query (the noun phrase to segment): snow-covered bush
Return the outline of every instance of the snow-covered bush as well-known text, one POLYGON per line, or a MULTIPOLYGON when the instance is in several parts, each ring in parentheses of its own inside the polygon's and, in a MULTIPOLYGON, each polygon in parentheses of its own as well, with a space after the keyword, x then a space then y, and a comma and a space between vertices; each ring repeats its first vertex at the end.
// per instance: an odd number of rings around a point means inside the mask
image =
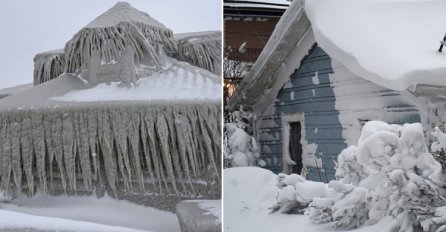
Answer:
POLYGON ((260 156, 260 149, 255 139, 252 135, 252 125, 253 115, 249 110, 242 106, 239 111, 235 111, 227 114, 224 127, 224 159, 225 167, 252 166, 265 166, 265 162, 259 158, 260 156))
POLYGON ((293 174, 287 175, 282 173, 278 175, 277 181, 278 193, 276 197, 277 203, 270 208, 270 213, 278 212, 288 214, 303 214, 305 209, 313 199, 315 197, 326 197, 326 187, 324 183, 318 182, 308 181, 304 178, 297 174, 293 174))
POLYGON ((352 146, 342 151, 338 158, 336 175, 339 180, 332 181, 326 186, 326 191, 320 191, 310 199, 299 198, 300 185, 307 189, 306 183, 312 182, 299 179, 298 183, 288 180, 294 175, 279 175, 278 188, 279 186, 278 204, 281 209, 287 209, 292 205, 297 205, 296 202, 309 204, 305 212, 313 223, 324 223, 334 221, 335 229, 348 230, 368 224, 373 224, 388 216, 394 217, 399 225, 399 231, 446 231, 446 183, 441 164, 434 157, 434 152, 446 148, 446 136, 438 127, 432 134, 437 141, 432 144, 430 153, 424 135, 423 126, 418 123, 401 125, 390 125, 384 122, 372 121, 364 124, 357 146, 352 146))
POLYGON ((256 140, 251 136, 246 133, 243 129, 239 128, 236 124, 232 123, 226 123, 224 126, 225 130, 224 147, 225 147, 224 152, 225 166, 227 167, 250 166, 261 165, 259 158, 260 155, 258 146, 256 140))

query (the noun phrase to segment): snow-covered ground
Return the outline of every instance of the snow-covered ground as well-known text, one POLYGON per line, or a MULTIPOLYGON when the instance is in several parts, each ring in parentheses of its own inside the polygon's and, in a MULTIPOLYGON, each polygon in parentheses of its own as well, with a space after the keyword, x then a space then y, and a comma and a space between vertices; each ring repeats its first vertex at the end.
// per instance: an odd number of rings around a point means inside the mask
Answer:
POLYGON ((446 86, 444 75, 446 71, 446 52, 439 53, 440 41, 446 31, 444 25, 446 18, 446 1, 440 0, 335 0, 306 0, 305 5, 305 10, 311 22, 317 43, 333 58, 337 60, 358 76, 365 78, 382 86, 397 90, 402 90, 417 84, 426 84, 446 86))
MULTIPOLYGON (((333 223, 329 223, 318 225, 314 224, 304 215, 269 214, 269 207, 273 206, 276 202, 277 189, 276 185, 277 175, 268 170, 255 167, 238 167, 224 170, 224 204, 224 231, 228 232, 251 231, 270 231, 291 232, 300 231, 323 232, 334 231, 333 223)), ((395 221, 391 218, 387 217, 377 223, 371 226, 362 227, 351 231, 358 232, 391 232, 395 226, 395 221)))
POLYGON ((176 232, 180 231, 178 220, 175 214, 173 213, 139 205, 123 200, 117 200, 107 196, 99 199, 93 196, 49 196, 37 195, 31 199, 25 198, 21 198, 19 207, 16 202, 11 202, 5 199, 0 202, 0 232, 4 229, 21 229, 30 228, 42 230, 67 231, 99 231, 134 232, 138 231, 167 232, 176 232))

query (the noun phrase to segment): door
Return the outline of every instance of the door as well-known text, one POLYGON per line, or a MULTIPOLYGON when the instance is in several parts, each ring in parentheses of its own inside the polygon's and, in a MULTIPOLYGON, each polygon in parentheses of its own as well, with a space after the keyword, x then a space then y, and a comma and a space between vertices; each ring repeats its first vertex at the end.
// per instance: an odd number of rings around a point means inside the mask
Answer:
POLYGON ((296 164, 292 166, 292 173, 295 173, 300 175, 302 170, 303 165, 302 162, 302 145, 300 141, 301 141, 301 123, 299 122, 290 122, 289 125, 290 125, 289 152, 291 158, 296 164))

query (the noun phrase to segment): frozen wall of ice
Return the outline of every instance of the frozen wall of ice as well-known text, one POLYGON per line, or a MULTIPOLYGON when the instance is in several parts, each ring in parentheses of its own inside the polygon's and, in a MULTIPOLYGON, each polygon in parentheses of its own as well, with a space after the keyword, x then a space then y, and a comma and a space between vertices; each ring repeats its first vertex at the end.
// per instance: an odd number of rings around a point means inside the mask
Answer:
POLYGON ((44 107, 37 109, 30 108, 0 111, 0 165, 1 189, 11 196, 19 196, 24 193, 31 197, 37 190, 49 195, 60 188, 67 192, 79 191, 93 193, 105 189, 112 197, 124 194, 145 193, 194 197, 203 196, 218 197, 220 192, 221 114, 219 104, 202 102, 195 103, 161 103, 157 104, 131 103, 85 104, 68 107, 44 107))

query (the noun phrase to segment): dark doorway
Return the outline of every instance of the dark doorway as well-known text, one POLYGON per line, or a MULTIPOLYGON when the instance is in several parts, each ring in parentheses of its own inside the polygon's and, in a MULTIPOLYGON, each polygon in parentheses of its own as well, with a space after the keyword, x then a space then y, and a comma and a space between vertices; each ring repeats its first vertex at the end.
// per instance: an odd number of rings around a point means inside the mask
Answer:
POLYGON ((302 144, 300 143, 301 139, 301 123, 299 122, 290 122, 290 135, 289 150, 291 159, 296 162, 296 164, 292 166, 292 173, 295 173, 300 175, 302 170, 303 165, 302 162, 302 144))

